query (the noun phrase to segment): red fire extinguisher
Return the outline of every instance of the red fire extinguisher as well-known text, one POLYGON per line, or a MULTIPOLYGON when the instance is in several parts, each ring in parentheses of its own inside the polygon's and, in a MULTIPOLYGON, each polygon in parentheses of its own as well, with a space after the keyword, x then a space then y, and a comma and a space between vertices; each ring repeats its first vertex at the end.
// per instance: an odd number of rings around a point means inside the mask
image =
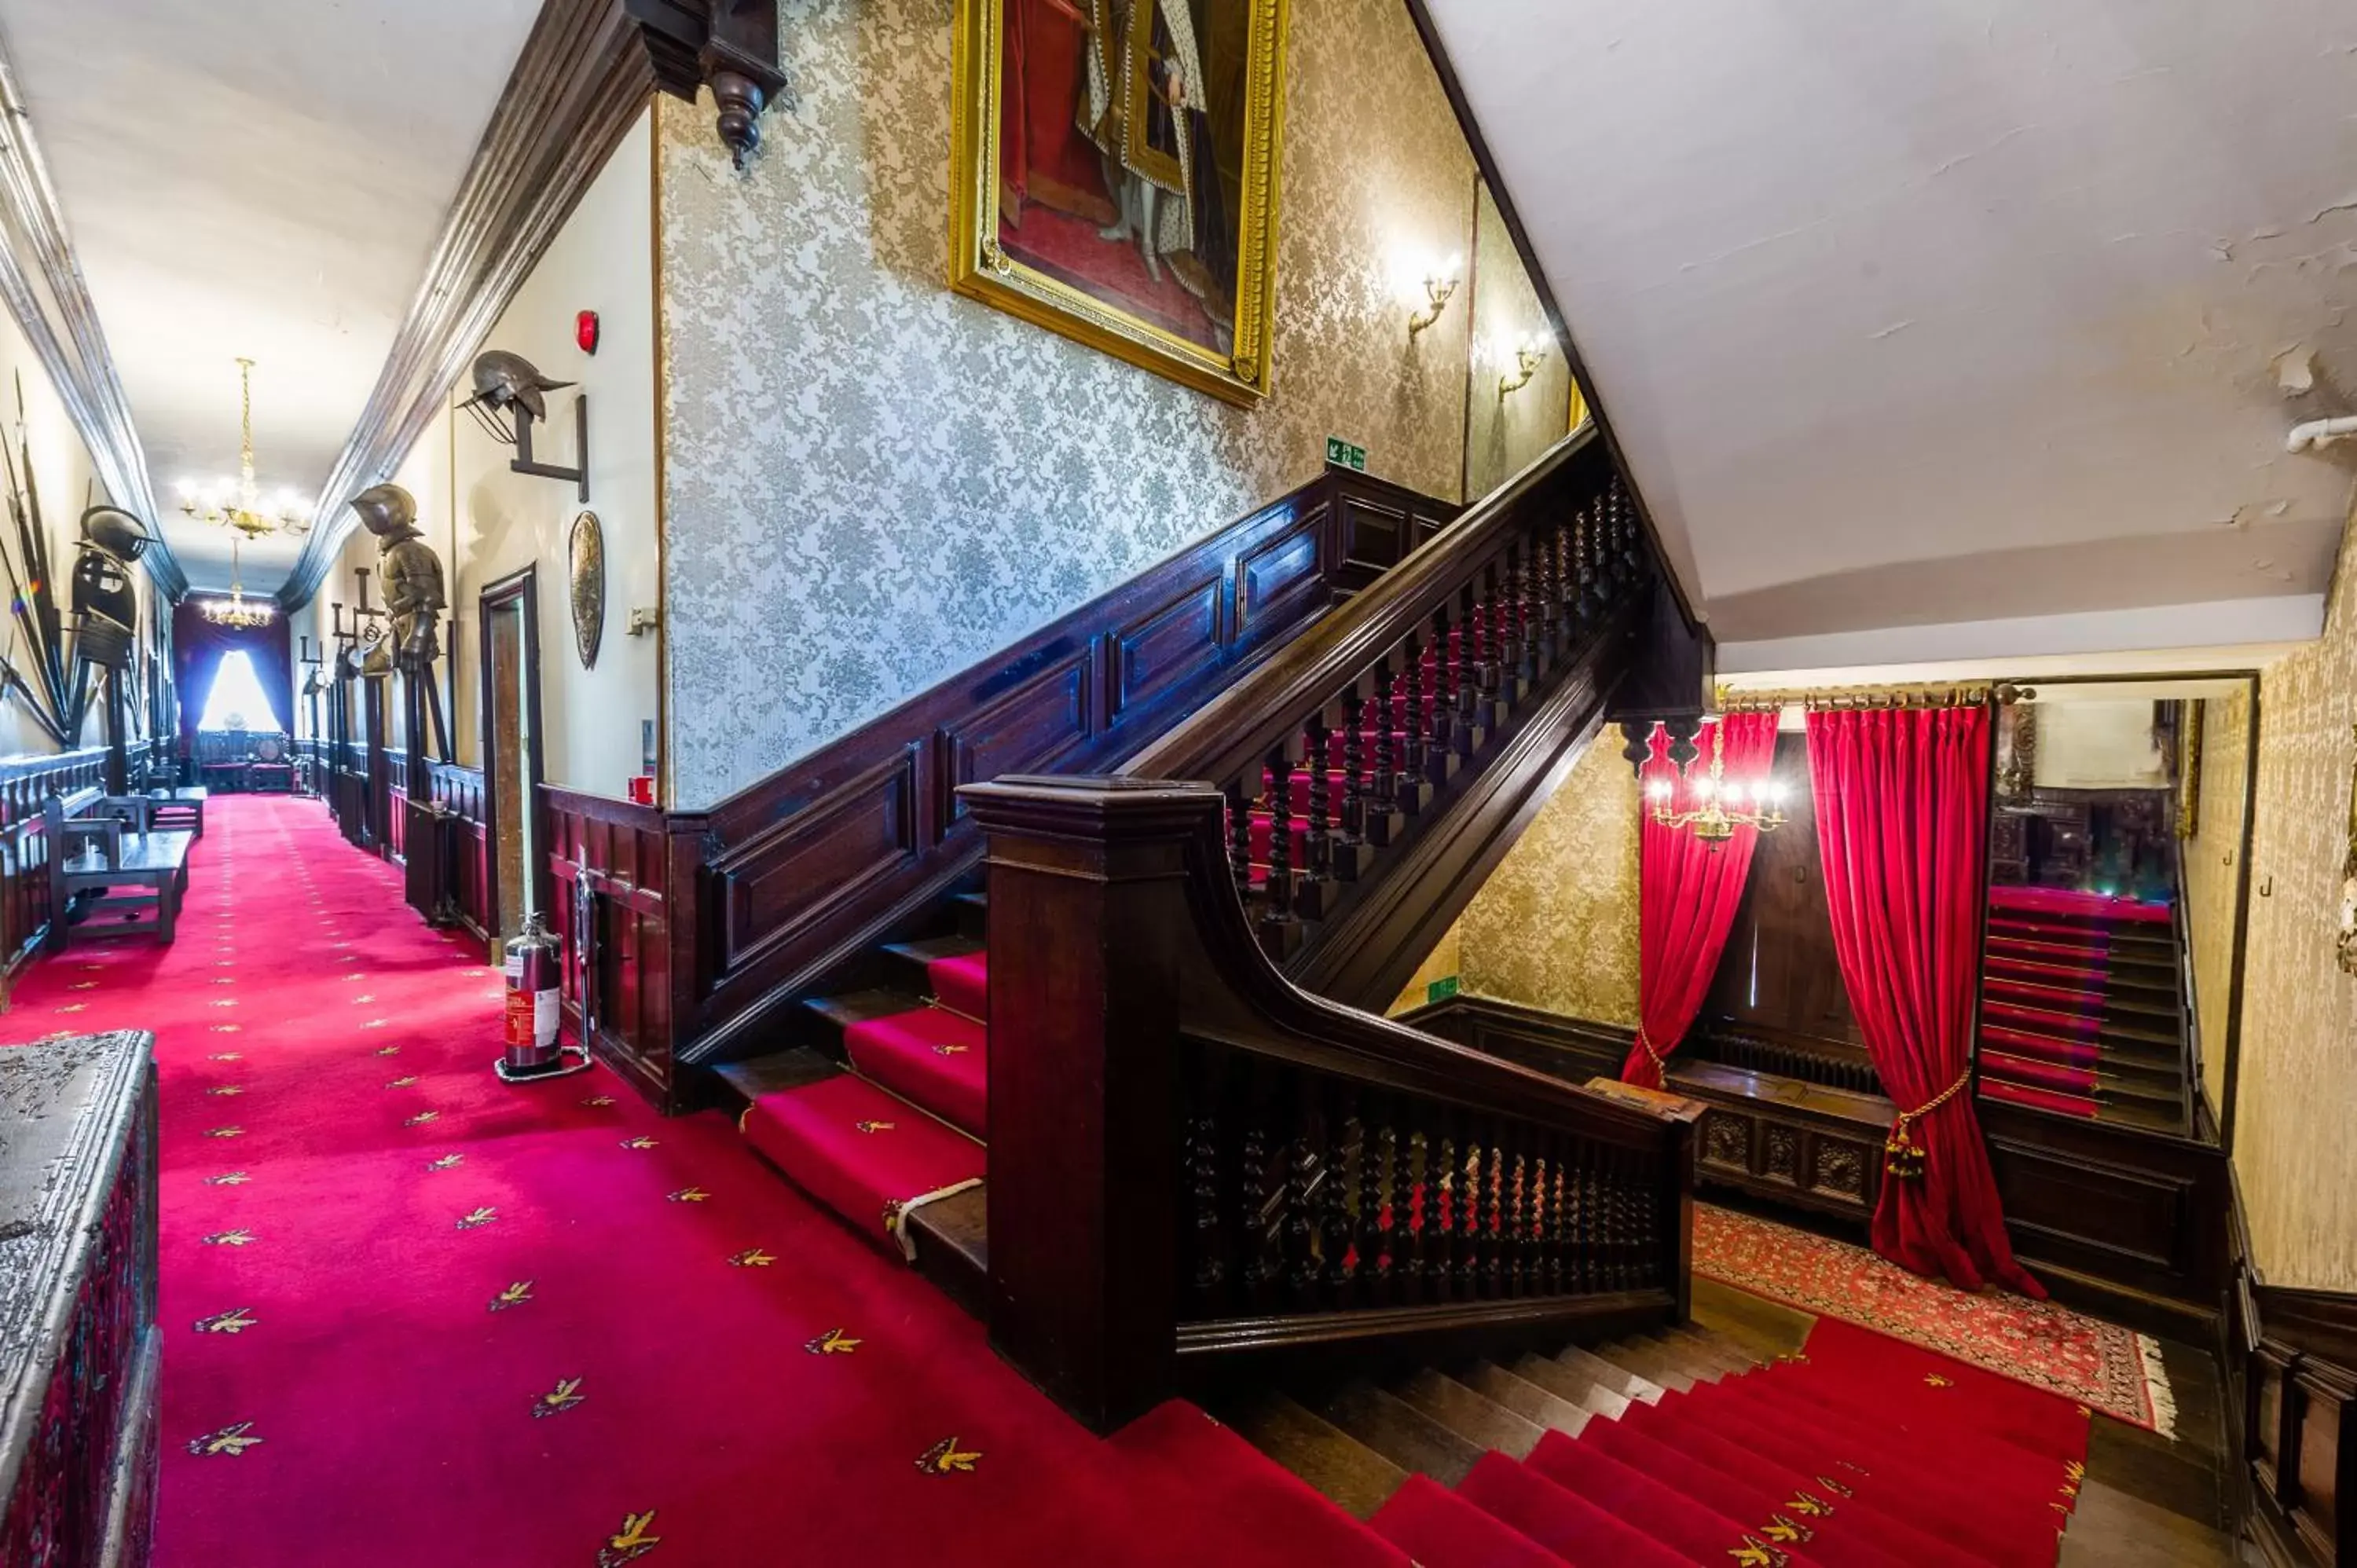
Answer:
POLYGON ((527 915, 523 930, 505 946, 504 1053, 494 1068, 500 1079, 515 1084, 585 1071, 592 1063, 586 1047, 561 1045, 559 1038, 561 1017, 559 986, 562 944, 546 928, 543 916, 537 910, 527 915))

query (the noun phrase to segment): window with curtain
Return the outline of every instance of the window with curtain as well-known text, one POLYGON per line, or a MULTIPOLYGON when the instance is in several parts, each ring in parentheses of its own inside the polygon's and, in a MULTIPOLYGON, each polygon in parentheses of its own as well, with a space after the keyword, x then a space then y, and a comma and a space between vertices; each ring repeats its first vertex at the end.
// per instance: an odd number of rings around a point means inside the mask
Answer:
POLYGON ((239 730, 276 731, 278 724, 248 652, 233 649, 222 656, 198 728, 203 732, 239 730))

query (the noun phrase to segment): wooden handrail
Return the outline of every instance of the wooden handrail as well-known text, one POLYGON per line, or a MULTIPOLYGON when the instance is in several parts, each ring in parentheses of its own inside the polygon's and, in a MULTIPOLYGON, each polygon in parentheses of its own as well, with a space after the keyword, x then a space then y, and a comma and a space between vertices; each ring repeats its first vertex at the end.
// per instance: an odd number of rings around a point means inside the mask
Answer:
POLYGON ((1274 968, 1229 872, 1222 792, 1200 782, 1017 776, 960 792, 988 841, 991 881, 989 1315, 994 1345, 1075 1414, 1101 1429, 1119 1423, 1234 1357, 1314 1356, 1343 1345, 1466 1348, 1665 1318, 1682 1310, 1691 1230, 1691 1125, 1682 1113, 1658 1115, 1300 991, 1274 968))
POLYGON ((1427 541, 1351 603, 1349 615, 1328 618, 1128 761, 1125 770, 1141 778, 1222 779, 1246 765, 1291 725, 1365 671, 1382 653, 1424 628, 1482 568, 1498 561, 1527 530, 1530 507, 1546 500, 1554 480, 1581 458, 1577 470, 1598 483, 1611 472, 1591 424, 1561 440, 1427 541))

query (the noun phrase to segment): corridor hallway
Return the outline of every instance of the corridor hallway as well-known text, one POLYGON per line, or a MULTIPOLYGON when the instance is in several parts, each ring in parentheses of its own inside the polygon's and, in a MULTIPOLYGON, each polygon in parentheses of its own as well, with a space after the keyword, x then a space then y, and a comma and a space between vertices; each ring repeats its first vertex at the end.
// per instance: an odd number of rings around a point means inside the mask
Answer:
POLYGON ((242 795, 214 800, 174 946, 84 940, 28 970, 0 1027, 0 1044, 118 1028, 153 1029, 160 1083, 161 1478, 156 1561, 159 1568, 607 1567, 651 1555, 655 1568, 805 1564, 1373 1563, 1397 1559, 1238 1437, 1177 1403, 1103 1442, 1064 1416, 989 1351, 980 1325, 766 1170, 717 1113, 663 1121, 603 1070, 526 1088, 497 1083, 501 978, 459 939, 428 930, 402 902, 399 867, 351 851, 315 800, 242 795))

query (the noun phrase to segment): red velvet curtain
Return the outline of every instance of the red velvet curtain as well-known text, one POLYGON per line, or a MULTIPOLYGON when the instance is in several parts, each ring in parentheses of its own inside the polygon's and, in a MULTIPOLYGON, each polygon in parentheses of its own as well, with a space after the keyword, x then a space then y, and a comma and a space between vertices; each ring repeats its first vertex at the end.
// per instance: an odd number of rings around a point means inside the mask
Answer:
POLYGON ((1765 779, 1772 766, 1778 719, 1771 714, 1735 714, 1702 728, 1696 739, 1700 754, 1683 777, 1668 756, 1669 736, 1656 725, 1650 757, 1639 773, 1644 800, 1640 839, 1641 948, 1640 1033, 1621 1072, 1625 1081, 1654 1089, 1663 1083, 1659 1060, 1676 1048, 1699 1011, 1712 980, 1743 892, 1757 840, 1757 831, 1744 826, 1717 848, 1705 843, 1685 828, 1672 829, 1653 822, 1652 789, 1659 779, 1671 782, 1673 810, 1688 811, 1700 803, 1698 786, 1708 777, 1714 729, 1724 725, 1722 772, 1732 784, 1765 779))
POLYGON ((1808 748, 1821 854, 1835 949, 1850 1004, 1886 1091, 1903 1113, 1900 1133, 1923 1151, 1920 1176, 1885 1174, 1871 1231, 1875 1250, 1919 1274, 1945 1277, 1966 1291, 1994 1281, 2037 1298, 2046 1294, 2014 1261, 1968 1083, 1982 908, 1990 738, 1989 712, 1984 707, 1813 712, 1808 716, 1808 748))
POLYGON ((279 618, 257 628, 228 628, 205 619, 195 597, 178 604, 173 612, 173 646, 178 698, 182 756, 189 755, 188 739, 197 730, 222 658, 232 650, 247 652, 273 711, 268 715, 247 715, 253 728, 287 730, 293 711, 292 662, 287 625, 279 618))

